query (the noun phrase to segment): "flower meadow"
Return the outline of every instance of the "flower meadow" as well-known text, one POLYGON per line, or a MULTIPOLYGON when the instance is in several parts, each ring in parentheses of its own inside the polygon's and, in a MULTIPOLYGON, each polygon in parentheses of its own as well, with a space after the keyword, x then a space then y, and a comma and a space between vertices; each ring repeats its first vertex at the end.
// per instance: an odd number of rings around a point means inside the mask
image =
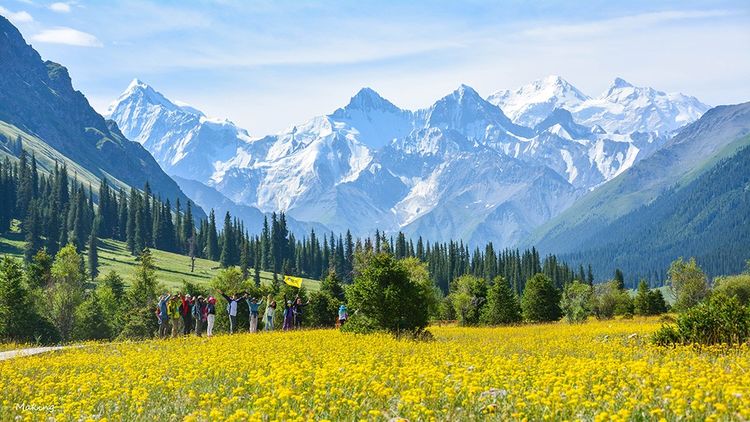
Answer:
POLYGON ((330 330, 229 335, 93 345, 0 362, 0 381, 3 385, 2 420, 228 420, 232 421, 317 420, 750 420, 750 348, 656 347, 648 339, 661 324, 655 319, 592 321, 578 326, 564 323, 493 328, 431 327, 434 341, 400 341, 386 335, 352 335, 330 330))

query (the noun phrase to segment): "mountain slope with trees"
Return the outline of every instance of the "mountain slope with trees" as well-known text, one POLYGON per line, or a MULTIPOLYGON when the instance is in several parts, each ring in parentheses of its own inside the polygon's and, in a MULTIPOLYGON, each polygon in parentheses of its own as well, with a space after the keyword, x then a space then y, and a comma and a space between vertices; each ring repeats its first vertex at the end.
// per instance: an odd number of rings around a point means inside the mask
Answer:
MULTIPOLYGON (((651 280, 653 285, 662 284, 667 277, 666 270, 669 263, 681 256, 694 257, 710 276, 739 273, 750 255, 750 245, 747 241, 750 237, 750 147, 745 147, 740 152, 722 161, 685 186, 673 187, 651 203, 621 217, 603 228, 600 236, 591 237, 582 251, 564 256, 567 260, 592 263, 595 272, 600 275, 613 266, 622 269, 627 276, 631 288, 640 277, 651 280)), ((750 143, 750 136, 746 136, 743 142, 750 143)))

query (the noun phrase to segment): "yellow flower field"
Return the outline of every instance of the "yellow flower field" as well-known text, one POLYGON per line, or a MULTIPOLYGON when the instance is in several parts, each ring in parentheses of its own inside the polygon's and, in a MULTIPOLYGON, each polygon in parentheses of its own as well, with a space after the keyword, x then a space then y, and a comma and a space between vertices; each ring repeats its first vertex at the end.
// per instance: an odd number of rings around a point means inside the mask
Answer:
POLYGON ((395 340, 387 336, 354 336, 330 330, 195 338, 95 346, 0 362, 0 380, 3 386, 1 417, 6 421, 18 416, 32 420, 54 418, 61 420, 313 420, 461 420, 474 419, 511 420, 750 420, 750 349, 660 348, 648 344, 648 335, 660 326, 656 320, 592 322, 582 325, 557 324, 501 328, 432 327, 435 341, 418 343, 395 340))

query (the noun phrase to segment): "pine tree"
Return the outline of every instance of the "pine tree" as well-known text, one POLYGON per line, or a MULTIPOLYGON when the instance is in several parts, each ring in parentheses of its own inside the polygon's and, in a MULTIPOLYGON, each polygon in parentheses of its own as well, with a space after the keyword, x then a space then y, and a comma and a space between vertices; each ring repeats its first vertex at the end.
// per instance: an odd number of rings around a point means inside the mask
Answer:
POLYGON ((88 263, 87 269, 92 282, 98 276, 99 272, 98 268, 99 264, 98 257, 98 240, 97 235, 96 224, 95 227, 91 230, 88 242, 87 265, 88 263))
POLYGON ((620 290, 624 290, 625 288, 625 284, 623 272, 619 269, 615 270, 614 280, 616 283, 617 288, 620 290))
POLYGON ((125 312, 124 325, 120 337, 125 338, 137 338, 141 339, 151 337, 156 331, 158 325, 154 313, 156 305, 156 282, 155 269, 151 253, 148 248, 144 248, 139 256, 139 264, 133 276, 133 281, 127 292, 125 302, 125 312))
POLYGON ((215 215, 213 208, 209 215, 208 229, 207 236, 207 243, 206 258, 210 260, 218 260, 220 256, 216 226, 215 215))
POLYGON ((51 324, 37 313, 28 292, 23 285, 23 274, 17 261, 9 257, 4 257, 0 265, 0 339, 5 341, 28 342, 34 341, 53 342, 58 340, 57 332, 51 324))
POLYGON ((492 325, 517 323, 521 321, 521 309, 518 297, 516 296, 507 280, 499 276, 496 277, 487 293, 487 303, 483 308, 481 313, 480 320, 482 323, 492 325))

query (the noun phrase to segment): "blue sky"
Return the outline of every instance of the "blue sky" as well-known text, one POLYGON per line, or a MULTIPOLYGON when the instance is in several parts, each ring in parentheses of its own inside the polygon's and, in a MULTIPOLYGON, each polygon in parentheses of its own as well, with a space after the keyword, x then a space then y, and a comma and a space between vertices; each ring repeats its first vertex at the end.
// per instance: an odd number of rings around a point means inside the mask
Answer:
POLYGON ((464 82, 486 96, 502 88, 512 88, 550 74, 558 74, 591 96, 598 96, 617 75, 637 85, 694 95, 711 105, 749 101, 750 93, 750 1, 628 1, 486 1, 230 1, 80 1, 0 0, 0 14, 10 18, 43 57, 68 66, 75 84, 101 112, 137 76, 172 99, 188 102, 213 117, 226 117, 260 137, 343 106, 360 87, 369 86, 401 108, 426 107, 464 82))

